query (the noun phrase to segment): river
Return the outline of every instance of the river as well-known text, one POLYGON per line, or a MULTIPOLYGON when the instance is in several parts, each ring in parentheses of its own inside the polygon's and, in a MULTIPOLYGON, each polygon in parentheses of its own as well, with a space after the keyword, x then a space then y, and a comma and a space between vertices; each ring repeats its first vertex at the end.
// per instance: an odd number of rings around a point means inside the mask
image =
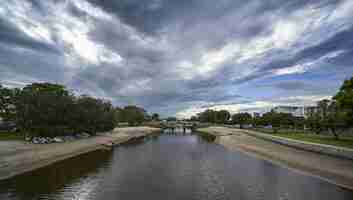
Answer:
POLYGON ((252 157, 240 152, 231 152, 219 145, 205 141, 197 135, 178 133, 164 133, 159 136, 152 136, 136 142, 115 147, 113 151, 99 151, 90 153, 70 159, 0 182, 0 200, 7 200, 129 200, 138 200, 142 199, 151 200, 231 200, 336 200, 353 200, 353 191, 347 190, 313 177, 303 175, 273 164, 269 162, 252 157))

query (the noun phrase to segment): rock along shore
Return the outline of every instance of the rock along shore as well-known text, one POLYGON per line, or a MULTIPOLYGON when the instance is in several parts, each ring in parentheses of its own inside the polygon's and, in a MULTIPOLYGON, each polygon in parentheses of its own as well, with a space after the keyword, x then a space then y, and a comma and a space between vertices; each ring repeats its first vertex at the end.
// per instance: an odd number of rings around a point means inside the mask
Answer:
POLYGON ((59 161, 97 150, 109 148, 111 146, 124 143, 132 139, 142 137, 159 132, 161 129, 146 127, 128 127, 124 128, 117 128, 110 132, 99 134, 96 136, 64 143, 44 144, 30 144, 25 142, 19 141, 0 142, 0 180, 5 179, 52 164, 59 161))
POLYGON ((326 181, 348 189, 353 190, 353 160, 332 156, 317 152, 309 151, 304 149, 296 148, 276 142, 268 140, 258 136, 259 134, 265 135, 262 133, 256 132, 257 136, 254 136, 254 130, 250 134, 245 130, 221 127, 209 127, 207 128, 198 129, 198 131, 204 133, 212 135, 216 137, 215 142, 222 145, 228 149, 233 150, 240 151, 259 158, 264 159, 304 174, 314 176, 326 181))

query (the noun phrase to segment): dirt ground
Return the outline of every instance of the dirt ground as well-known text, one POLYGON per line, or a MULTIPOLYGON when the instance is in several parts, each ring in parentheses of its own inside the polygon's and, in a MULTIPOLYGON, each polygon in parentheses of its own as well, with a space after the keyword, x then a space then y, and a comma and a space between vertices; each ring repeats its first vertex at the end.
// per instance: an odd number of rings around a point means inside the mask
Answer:
POLYGON ((151 134, 159 130, 159 129, 147 127, 128 127, 126 128, 117 128, 109 133, 103 133, 93 137, 63 143, 45 144, 32 144, 20 141, 0 141, 0 179, 10 178, 10 177, 45 166, 61 160, 100 149, 106 144, 113 142, 115 144, 122 143, 132 138, 151 134))

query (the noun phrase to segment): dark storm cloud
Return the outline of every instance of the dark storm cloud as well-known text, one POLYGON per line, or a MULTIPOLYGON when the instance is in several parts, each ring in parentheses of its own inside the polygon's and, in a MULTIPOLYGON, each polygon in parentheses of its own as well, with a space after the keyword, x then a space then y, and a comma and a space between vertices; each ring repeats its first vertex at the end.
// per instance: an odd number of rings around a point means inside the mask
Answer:
MULTIPOLYGON (((284 1, 273 0, 263 1, 257 0, 253 1, 233 0, 220 0, 216 2, 212 0, 152 0, 148 1, 134 0, 120 0, 116 1, 110 0, 88 0, 108 12, 116 15, 125 22, 135 27, 142 32, 151 33, 155 33, 169 23, 174 23, 177 21, 181 21, 186 27, 193 24, 202 23, 209 20, 212 21, 224 16, 237 10, 241 12, 243 7, 251 3, 256 3, 256 6, 249 12, 250 16, 241 16, 241 20, 248 18, 254 18, 258 15, 263 15, 264 12, 279 11, 286 13, 291 12, 309 5, 316 5, 317 7, 326 6, 330 4, 336 5, 341 0, 324 0, 320 1, 314 0, 306 0, 284 1)), ((258 32, 258 27, 254 26, 248 30, 250 32, 258 32)))
MULTIPOLYGON (((152 111, 160 111, 165 114, 174 114, 200 105, 206 107, 252 104, 253 99, 247 99, 243 96, 260 96, 247 91, 255 91, 255 87, 249 84, 261 80, 271 80, 278 76, 265 90, 275 91, 279 89, 284 93, 309 94, 319 90, 321 95, 329 93, 306 81, 281 80, 281 74, 275 71, 309 63, 315 63, 314 69, 319 71, 323 68, 329 69, 331 73, 341 73, 343 69, 347 72, 352 64, 353 41, 351 37, 353 29, 349 22, 353 14, 341 12, 343 17, 328 21, 335 9, 349 8, 349 0, 291 0, 252 0, 248 1, 238 0, 112 0, 70 0, 66 1, 54 0, 43 1, 37 0, 25 0, 21 4, 16 1, 7 1, 0 5, 0 78, 8 83, 21 80, 44 80, 64 83, 76 91, 110 99, 117 105, 136 104, 143 106, 152 111), (305 19, 316 25, 316 29, 307 28, 301 32, 296 30, 306 24, 305 19), (300 16, 311 12, 312 8, 319 16, 309 14, 300 19, 300 16), (246 91, 238 91, 237 87, 249 85, 246 91), (328 30, 332 33, 330 37, 322 37, 328 30), (341 24, 347 29, 341 29, 334 25, 341 24), (274 44, 279 40, 284 40, 278 45, 274 44), (276 27, 281 35, 276 36, 276 27), (339 52, 336 56, 324 57, 339 52), (7 13, 1 11, 3 6, 7 13), (283 27, 277 27, 282 22, 283 27)), ((332 84, 322 82, 323 87, 328 86, 333 89, 332 84)), ((298 74, 295 70, 286 75, 298 74)), ((304 68, 301 73, 312 70, 304 68)))
POLYGON ((300 90, 305 88, 306 86, 306 84, 302 82, 298 81, 287 81, 285 82, 280 82, 276 84, 275 83, 275 87, 276 87, 283 90, 300 90))
POLYGON ((213 17, 220 16, 224 14, 225 9, 230 9, 235 6, 241 7, 243 1, 236 1, 222 0, 217 2, 215 6, 215 1, 185 0, 180 0, 176 1, 170 0, 154 0, 150 1, 130 0, 111 1, 89 0, 91 2, 111 13, 116 15, 125 22, 137 28, 143 32, 150 33, 154 33, 168 23, 172 23, 179 19, 183 20, 190 19, 197 20, 194 18, 213 17))
POLYGON ((323 61, 328 62, 334 62, 338 65, 341 61, 346 63, 350 66, 352 63, 350 59, 348 59, 352 57, 353 43, 352 37, 353 33, 353 25, 347 29, 339 32, 334 35, 326 40, 314 46, 308 47, 297 53, 294 57, 290 58, 280 58, 282 59, 272 61, 263 67, 262 70, 265 71, 282 68, 284 67, 288 67, 305 62, 309 61, 316 60, 321 57, 330 53, 333 53, 337 51, 345 51, 345 53, 336 58, 328 58, 323 61))
MULTIPOLYGON (((0 69, 11 74, 24 75, 39 80, 56 81, 64 79, 64 74, 65 69, 61 67, 63 63, 62 64, 61 58, 54 54, 49 53, 44 57, 36 52, 23 50, 18 50, 9 48, 8 46, 0 45, 0 55, 7 55, 5 56, 0 56, 0 69)), ((0 79, 5 80, 7 78, 6 74, 0 73, 0 79)))
POLYGON ((353 32, 353 26, 351 26, 351 27, 345 30, 339 32, 325 41, 319 44, 305 49, 299 53, 296 57, 296 59, 300 60, 307 59, 314 59, 326 54, 336 51, 341 50, 345 51, 347 50, 351 51, 353 48, 353 42, 352 38, 353 32))
POLYGON ((55 46, 42 41, 37 40, 32 38, 28 36, 22 31, 19 29, 13 24, 0 18, 0 43, 6 44, 10 46, 15 46, 27 48, 32 49, 38 51, 44 51, 50 53, 56 53, 56 54, 60 52, 55 46))

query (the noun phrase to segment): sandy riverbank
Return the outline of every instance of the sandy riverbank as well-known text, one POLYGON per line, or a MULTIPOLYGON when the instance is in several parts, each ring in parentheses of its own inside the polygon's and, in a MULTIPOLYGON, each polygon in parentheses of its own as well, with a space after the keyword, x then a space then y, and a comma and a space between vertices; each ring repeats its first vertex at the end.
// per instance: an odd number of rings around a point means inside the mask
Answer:
POLYGON ((70 142, 50 144, 38 145, 31 144, 19 141, 0 142, 0 180, 12 177, 16 175, 42 167, 66 159, 86 153, 104 148, 104 144, 111 143, 118 144, 123 143, 133 138, 144 136, 160 131, 158 128, 142 127, 129 127, 125 128, 117 128, 109 133, 99 134, 98 136, 77 140, 70 142))
POLYGON ((231 150, 237 150, 272 162, 291 169, 304 174, 315 176, 324 180, 353 190, 353 160, 343 159, 321 154, 298 149, 263 140, 249 135, 238 129, 233 129, 222 127, 210 127, 197 130, 199 131, 211 134, 217 136, 215 142, 222 145, 231 150))

